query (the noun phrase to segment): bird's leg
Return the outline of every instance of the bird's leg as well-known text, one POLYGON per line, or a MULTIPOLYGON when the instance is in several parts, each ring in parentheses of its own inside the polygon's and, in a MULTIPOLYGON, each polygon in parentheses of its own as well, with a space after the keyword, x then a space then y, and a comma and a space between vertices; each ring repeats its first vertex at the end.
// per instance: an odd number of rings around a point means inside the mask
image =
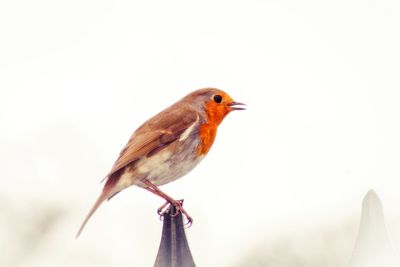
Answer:
MULTIPOLYGON (((162 217, 164 213, 164 211, 163 211, 165 207, 167 207, 170 203, 171 205, 170 200, 167 200, 162 206, 157 209, 157 213, 162 217)), ((152 193, 165 199, 164 196, 161 195, 155 190, 151 187, 145 187, 145 189, 152 193)), ((175 216, 179 213, 178 212, 177 210, 174 215, 173 213, 173 216, 175 216)))
POLYGON ((188 227, 190 227, 193 221, 192 217, 187 213, 183 207, 183 199, 181 200, 176 200, 169 196, 158 188, 157 186, 153 184, 149 181, 145 179, 142 182, 146 185, 145 189, 162 198, 166 200, 166 204, 165 202, 157 211, 160 216, 164 216, 162 215, 166 212, 164 211, 163 211, 168 204, 174 205, 176 209, 176 213, 171 216, 175 216, 180 213, 179 212, 179 211, 183 213, 187 219, 187 223, 188 227))

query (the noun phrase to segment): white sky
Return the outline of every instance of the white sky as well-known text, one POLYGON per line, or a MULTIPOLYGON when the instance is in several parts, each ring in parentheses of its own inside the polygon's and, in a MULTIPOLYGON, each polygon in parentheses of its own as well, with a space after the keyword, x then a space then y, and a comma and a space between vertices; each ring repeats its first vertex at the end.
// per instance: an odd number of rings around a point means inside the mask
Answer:
MULTIPOLYGON (((185 207, 194 218, 194 225, 187 232, 194 257, 199 266, 231 266, 263 237, 283 235, 297 227, 317 227, 349 217, 359 218, 361 198, 371 187, 378 193, 384 204, 389 230, 399 221, 400 102, 400 2, 396 1, 144 1, 85 1, 4 1, 0 3, 0 159, 1 165, 0 210, 13 215, 13 220, 1 219, 3 240, 0 248, 9 248, 8 264, 18 262, 23 266, 149 266, 153 264, 159 241, 161 226, 154 211, 163 201, 138 188, 128 189, 100 208, 77 241, 73 239, 81 221, 102 188, 99 182, 110 169, 118 154, 133 131, 148 118, 195 89, 210 86, 226 90, 235 100, 248 103, 248 111, 231 113, 221 126, 215 144, 207 158, 188 176, 163 188, 172 196, 185 199, 185 207), (33 251, 16 260, 22 246, 16 241, 20 234, 5 227, 18 227, 36 216, 44 216, 46 209, 62 210, 62 217, 33 251)), ((400 248, 400 231, 393 229, 392 242, 400 248)))

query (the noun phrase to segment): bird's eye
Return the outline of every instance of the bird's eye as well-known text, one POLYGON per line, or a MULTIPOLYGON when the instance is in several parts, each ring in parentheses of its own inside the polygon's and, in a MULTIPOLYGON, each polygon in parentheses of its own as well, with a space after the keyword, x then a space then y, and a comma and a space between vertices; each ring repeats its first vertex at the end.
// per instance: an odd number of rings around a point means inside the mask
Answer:
POLYGON ((220 103, 222 102, 222 96, 220 95, 215 95, 213 98, 215 102, 220 103))

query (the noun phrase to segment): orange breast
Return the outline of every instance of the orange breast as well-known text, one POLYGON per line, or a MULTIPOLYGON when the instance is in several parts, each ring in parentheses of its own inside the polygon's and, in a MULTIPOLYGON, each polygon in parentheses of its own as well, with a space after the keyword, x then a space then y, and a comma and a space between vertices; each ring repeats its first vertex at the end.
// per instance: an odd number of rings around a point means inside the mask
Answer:
POLYGON ((207 154, 211 147, 215 139, 216 134, 217 130, 217 125, 215 124, 211 124, 205 123, 200 126, 199 136, 200 138, 200 143, 198 147, 197 148, 197 155, 203 155, 207 154))
POLYGON ((231 111, 227 105, 223 105, 219 104, 214 101, 208 101, 205 106, 205 110, 207 114, 207 118, 206 123, 200 125, 200 129, 199 133, 200 137, 200 143, 197 149, 197 154, 202 155, 207 154, 211 147, 215 139, 216 133, 217 133, 217 129, 219 125, 227 114, 231 111))

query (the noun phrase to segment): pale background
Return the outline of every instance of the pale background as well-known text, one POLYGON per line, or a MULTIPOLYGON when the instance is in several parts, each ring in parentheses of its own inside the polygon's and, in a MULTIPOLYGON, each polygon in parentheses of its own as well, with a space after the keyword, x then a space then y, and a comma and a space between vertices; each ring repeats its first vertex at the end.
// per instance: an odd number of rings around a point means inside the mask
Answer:
POLYGON ((133 131, 148 118, 195 89, 211 86, 226 90, 235 100, 248 103, 248 111, 231 113, 220 127, 216 142, 207 158, 188 176, 162 188, 174 197, 185 199, 185 207, 194 218, 194 224, 187 232, 193 255, 199 266, 344 266, 350 257, 356 236, 362 198, 370 188, 374 188, 383 202, 389 232, 394 245, 400 248, 400 166, 400 33, 400 1, 394 1, 140 1, 4 1, 0 2, 0 180, 0 265, 9 267, 84 266, 152 266, 158 247, 162 224, 154 213, 162 200, 139 188, 128 189, 100 208, 77 241, 74 236, 82 220, 102 188, 99 182, 110 169, 120 151, 133 131), (256 253, 265 263, 256 263, 256 253))

